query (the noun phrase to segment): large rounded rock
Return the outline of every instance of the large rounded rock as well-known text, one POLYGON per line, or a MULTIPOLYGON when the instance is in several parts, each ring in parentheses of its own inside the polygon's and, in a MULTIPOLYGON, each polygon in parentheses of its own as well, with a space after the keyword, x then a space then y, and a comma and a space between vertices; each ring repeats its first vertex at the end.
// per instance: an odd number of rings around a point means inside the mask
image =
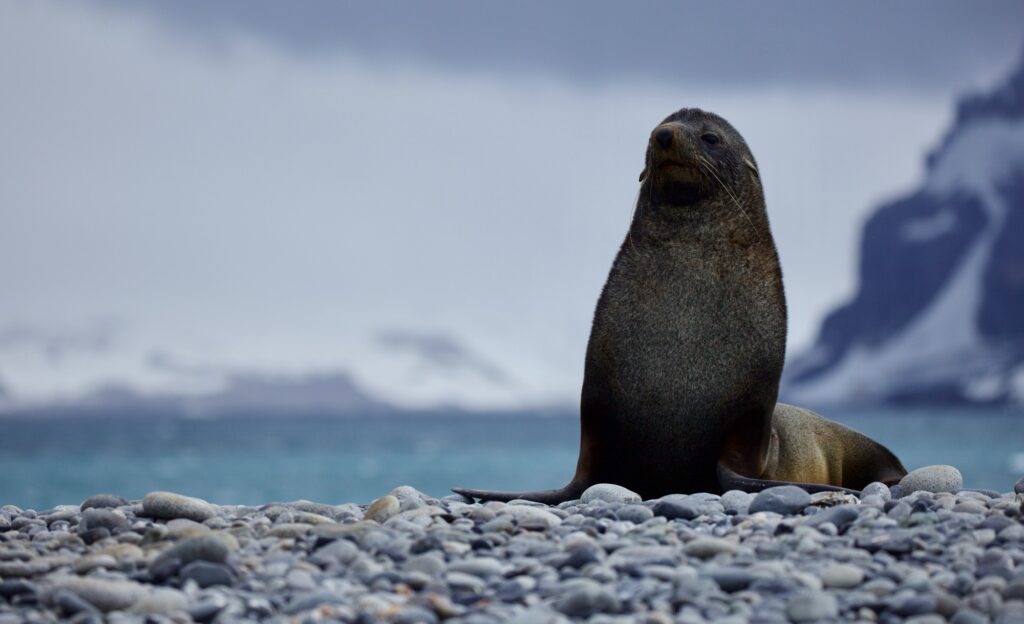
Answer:
POLYGON ((811 496, 804 490, 796 486, 788 485, 768 488, 756 495, 749 507, 749 513, 768 512, 773 512, 785 515, 797 513, 810 504, 811 496))
POLYGON ((815 622, 837 618, 839 613, 837 598, 832 595, 819 591, 806 591, 794 595, 788 602, 786 608, 786 614, 793 622, 815 622))
POLYGON ((581 497, 583 503, 588 504, 599 500, 611 503, 630 503, 641 502, 641 497, 636 493, 623 487, 614 484, 604 483, 592 485, 584 491, 581 497))
POLYGON ((1024 494, 1024 477, 1020 478, 1014 486, 1014 492, 1017 494, 1024 494))
POLYGON ((907 474, 899 483, 903 495, 908 495, 917 491, 925 491, 935 493, 950 492, 955 493, 963 488, 963 479, 959 470, 953 466, 945 465, 934 465, 916 469, 907 474))
POLYGON ((152 518, 169 520, 179 518, 185 518, 198 522, 202 522, 215 516, 216 512, 210 504, 202 499, 185 496, 169 492, 158 491, 147 494, 143 500, 143 514, 152 518))

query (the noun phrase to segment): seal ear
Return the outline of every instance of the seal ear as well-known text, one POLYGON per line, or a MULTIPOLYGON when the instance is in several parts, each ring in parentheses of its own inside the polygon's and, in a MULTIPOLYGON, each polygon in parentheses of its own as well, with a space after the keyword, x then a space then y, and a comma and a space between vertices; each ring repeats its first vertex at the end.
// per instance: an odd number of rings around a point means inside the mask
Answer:
POLYGON ((750 170, 753 175, 759 179, 759 172, 757 166, 753 161, 753 160, 747 157, 743 157, 742 160, 745 166, 750 170))
POLYGON ((641 172, 639 176, 639 182, 643 182, 647 176, 647 168, 644 168, 641 172))

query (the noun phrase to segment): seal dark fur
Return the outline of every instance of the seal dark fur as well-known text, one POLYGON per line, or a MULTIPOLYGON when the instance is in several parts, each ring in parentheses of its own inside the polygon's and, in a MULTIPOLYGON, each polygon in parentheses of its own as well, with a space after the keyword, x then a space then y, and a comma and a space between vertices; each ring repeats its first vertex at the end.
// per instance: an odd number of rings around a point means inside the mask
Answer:
POLYGON ((755 490, 781 482, 797 482, 811 489, 861 488, 873 481, 895 482, 906 472, 897 459, 880 444, 805 410, 776 404, 785 351, 787 317, 781 271, 770 229, 757 165, 741 135, 721 117, 698 109, 683 109, 666 118, 651 134, 633 220, 598 301, 586 356, 581 402, 581 446, 575 478, 561 490, 515 493, 454 489, 470 497, 504 500, 520 497, 550 504, 578 497, 587 486, 608 481, 629 488, 647 499, 671 493, 718 492, 733 488, 755 490))

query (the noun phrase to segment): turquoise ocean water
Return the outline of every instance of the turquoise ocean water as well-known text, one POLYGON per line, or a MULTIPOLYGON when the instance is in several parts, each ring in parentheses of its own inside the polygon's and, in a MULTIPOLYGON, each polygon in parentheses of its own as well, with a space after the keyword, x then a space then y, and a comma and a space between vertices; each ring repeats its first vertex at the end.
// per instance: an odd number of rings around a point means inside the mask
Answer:
MULTIPOLYGON (((495 489, 536 489, 562 486, 572 475, 577 454, 578 420, 572 417, 393 416, 368 418, 306 418, 194 420, 182 419, 0 419, 0 503, 41 510, 59 504, 77 503, 93 493, 109 492, 137 499, 157 488, 185 493, 220 503, 254 504, 301 499, 329 502, 367 502, 405 483, 436 496, 457 485, 495 489)), ((928 410, 831 411, 828 415, 888 445, 909 468, 946 462, 962 470, 967 485, 1007 491, 1024 472, 1024 411, 928 410)))

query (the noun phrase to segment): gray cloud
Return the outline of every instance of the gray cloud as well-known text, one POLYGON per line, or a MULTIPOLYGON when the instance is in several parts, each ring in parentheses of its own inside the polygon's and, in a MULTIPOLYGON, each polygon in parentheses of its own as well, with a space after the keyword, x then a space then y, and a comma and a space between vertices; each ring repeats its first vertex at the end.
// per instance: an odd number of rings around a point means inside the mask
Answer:
POLYGON ((204 0, 161 1, 95 0, 103 7, 151 16, 174 33, 197 39, 214 52, 231 35, 255 36, 302 54, 345 52, 385 62, 439 64, 486 72, 521 71, 550 74, 560 79, 598 83, 615 80, 655 81, 672 87, 697 85, 783 86, 797 84, 949 90, 1003 67, 1021 42, 1024 4, 1016 0, 998 0, 980 4, 954 1, 860 2, 842 3, 795 0, 784 2, 674 2, 666 0, 630 3, 607 0, 552 3, 540 0, 512 3, 483 3, 466 0, 431 2, 402 1, 363 3, 314 0, 297 4, 267 0, 211 2, 204 0))
POLYGON ((475 372, 485 379, 496 384, 503 385, 508 382, 508 375, 497 365, 467 348, 453 337, 442 334, 434 334, 397 330, 378 333, 377 342, 385 347, 399 351, 411 352, 423 360, 424 364, 448 371, 465 370, 475 372))

